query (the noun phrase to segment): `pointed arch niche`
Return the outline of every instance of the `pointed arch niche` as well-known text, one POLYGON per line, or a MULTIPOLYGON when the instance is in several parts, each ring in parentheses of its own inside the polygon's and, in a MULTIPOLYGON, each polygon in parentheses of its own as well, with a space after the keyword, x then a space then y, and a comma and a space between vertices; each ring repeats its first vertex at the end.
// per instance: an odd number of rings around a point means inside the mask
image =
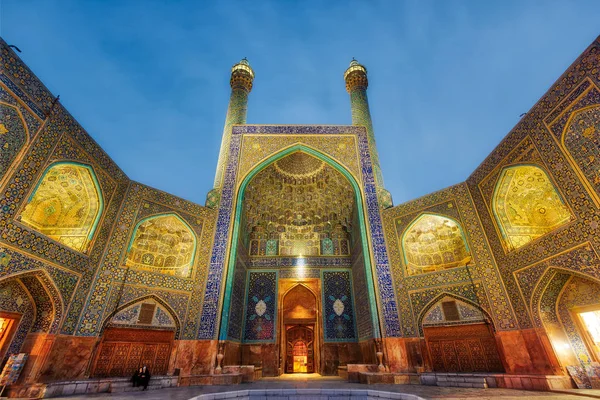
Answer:
POLYGON ((507 251, 515 250, 569 222, 571 218, 571 214, 546 172, 538 166, 532 165, 517 165, 503 168, 497 183, 492 200, 493 213, 500 230, 502 241, 507 251))
POLYGON ((483 372, 503 372, 504 368, 501 360, 489 315, 484 310, 463 298, 445 293, 441 293, 418 317, 419 329, 424 337, 432 368, 436 372, 451 372, 460 373, 483 372))
POLYGON ((167 373, 169 362, 174 341, 179 335, 181 324, 176 314, 169 305, 160 298, 155 295, 151 295, 136 299, 118 309, 104 321, 101 341, 95 352, 91 376, 96 377, 131 377, 138 368, 147 365, 152 374, 163 375, 167 373))
POLYGON ((81 252, 87 251, 95 233, 103 208, 103 201, 100 188, 93 169, 87 165, 71 162, 57 162, 48 167, 36 187, 20 217, 22 223, 55 240, 71 248, 81 252))
MULTIPOLYGON (((335 262, 345 266, 353 278, 352 294, 362 301, 357 306, 357 325, 362 327, 362 338, 380 337, 380 327, 375 296, 372 265, 368 244, 365 207, 361 188, 353 175, 344 167, 323 153, 304 145, 296 144, 270 156, 255 167, 240 182, 236 197, 233 228, 219 332, 219 340, 241 340, 228 333, 242 331, 238 327, 248 315, 252 316, 261 297, 254 299, 244 291, 243 278, 257 273, 256 260, 260 260, 269 271, 281 268, 293 271, 294 277, 289 279, 309 280, 321 278, 314 275, 317 268, 331 265, 335 262), (258 256, 253 255, 252 246, 253 240, 278 240, 279 255, 267 257, 266 244, 264 252, 259 250, 258 256), (237 299, 244 299, 249 306, 239 308, 237 299), (245 318, 242 312, 247 309, 245 318), (256 233, 266 235, 258 237, 256 233)), ((286 369, 286 347, 284 342, 277 351, 263 351, 260 356, 263 365, 269 365, 268 370, 263 368, 263 376, 277 376, 279 368, 286 369)), ((300 307, 289 314, 295 315, 296 325, 311 330, 310 326, 320 326, 320 317, 312 324, 304 323, 313 307, 305 303, 295 304, 300 307)), ((323 331, 318 329, 314 332, 316 344, 323 343, 323 331)), ((306 290, 299 287, 289 296, 307 294, 306 290)), ((315 358, 315 369, 324 368, 325 363, 315 358)), ((317 305, 321 303, 321 293, 315 293, 317 305)), ((280 327, 280 333, 288 328, 280 327)))
POLYGON ((151 216, 142 220, 135 226, 125 262, 125 265, 148 271, 186 278, 191 276, 196 251, 197 241, 196 236, 190 226, 180 217, 174 213, 151 216))
POLYGON ((462 228, 458 222, 449 217, 426 213, 416 218, 408 227, 402 237, 401 244, 408 275, 416 275, 429 272, 433 272, 466 265, 472 259, 469 250, 462 228))

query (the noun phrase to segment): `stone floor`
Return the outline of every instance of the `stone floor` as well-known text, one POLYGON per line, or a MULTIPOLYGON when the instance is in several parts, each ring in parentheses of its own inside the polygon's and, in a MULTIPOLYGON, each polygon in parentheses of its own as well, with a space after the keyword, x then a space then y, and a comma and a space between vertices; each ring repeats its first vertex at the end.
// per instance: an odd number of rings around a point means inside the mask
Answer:
POLYGON ((134 400, 138 399, 151 400, 187 400, 200 394, 244 390, 286 389, 303 388, 376 390, 414 394, 427 399, 450 399, 455 400, 476 398, 480 400, 496 399, 507 400, 530 398, 534 400, 579 400, 587 398, 593 398, 600 399, 600 390, 572 390, 567 393, 540 392, 505 389, 481 389, 440 387, 416 385, 368 385, 349 383, 338 377, 323 377, 317 374, 299 375, 295 374, 274 378, 265 378, 257 382, 232 386, 203 386, 185 387, 139 392, 107 394, 100 394, 84 396, 73 396, 56 398, 54 399, 73 400, 108 399, 121 400, 134 400))

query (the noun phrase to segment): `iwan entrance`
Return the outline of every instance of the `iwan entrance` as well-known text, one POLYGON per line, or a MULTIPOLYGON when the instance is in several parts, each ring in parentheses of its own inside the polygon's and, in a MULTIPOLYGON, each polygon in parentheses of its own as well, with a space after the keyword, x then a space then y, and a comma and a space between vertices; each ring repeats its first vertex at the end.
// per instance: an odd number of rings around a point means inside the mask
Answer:
POLYGON ((376 309, 369 299, 373 297, 371 263, 367 246, 362 195, 356 180, 349 172, 329 158, 309 148, 297 146, 273 156, 247 175, 239 188, 232 248, 230 255, 226 293, 231 293, 224 303, 223 314, 229 317, 221 328, 221 340, 225 347, 224 365, 254 365, 262 368, 263 377, 295 373, 319 373, 325 375, 336 375, 338 367, 350 363, 374 362, 373 337, 378 328, 376 309))

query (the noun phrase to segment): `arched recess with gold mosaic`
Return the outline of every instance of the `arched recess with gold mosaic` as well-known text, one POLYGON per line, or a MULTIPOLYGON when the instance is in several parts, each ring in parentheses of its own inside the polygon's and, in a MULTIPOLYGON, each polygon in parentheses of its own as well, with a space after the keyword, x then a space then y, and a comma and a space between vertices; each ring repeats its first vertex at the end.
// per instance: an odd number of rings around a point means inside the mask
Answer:
POLYGON ((585 368, 592 361, 597 361, 600 356, 600 347, 595 351, 593 342, 589 340, 590 332, 584 327, 583 322, 578 314, 582 311, 593 310, 600 314, 600 279, 589 274, 579 272, 563 268, 550 267, 540 276, 530 302, 533 319, 536 327, 544 329, 557 357, 563 365, 580 365, 585 368))
MULTIPOLYGON (((38 332, 58 334, 65 312, 65 303, 54 280, 45 270, 37 269, 10 275, 0 278, 0 288, 12 282, 17 282, 23 287, 30 298, 34 308, 33 312, 31 316, 26 316, 32 318, 32 324, 30 332, 38 332)), ((6 303, 8 300, 15 301, 14 296, 7 296, 10 298, 3 298, 5 293, 3 291, 0 295, 0 309, 6 310, 6 303)))
POLYGON ((0 179, 4 176, 14 161, 29 141, 29 135, 27 126, 20 111, 16 107, 0 101, 0 152, 2 155, 0 162, 0 179))
POLYGON ((32 228, 58 242, 80 252, 86 252, 89 248, 100 220, 104 206, 103 198, 99 182, 92 167, 88 165, 74 162, 55 162, 47 168, 32 193, 19 218, 20 222, 32 228))
POLYGON ((362 254, 364 258, 365 272, 368 290, 368 300, 370 309, 375 338, 380 336, 380 325, 376 302, 372 266, 372 262, 369 250, 369 243, 367 237, 367 228, 363 194, 355 176, 347 169, 329 156, 303 144, 295 144, 287 148, 283 149, 258 163, 241 180, 236 195, 235 217, 232 234, 229 240, 230 248, 228 260, 224 293, 221 324, 219 330, 219 340, 226 340, 227 336, 233 283, 234 278, 238 240, 241 230, 245 191, 252 180, 255 176, 275 162, 291 154, 298 152, 303 152, 322 161, 341 174, 349 181, 354 193, 354 197, 360 228, 360 239, 363 249, 362 254))
POLYGON ((148 271, 185 278, 189 278, 192 272, 197 246, 197 239, 193 230, 185 220, 175 213, 168 213, 146 217, 136 224, 131 237, 125 261, 126 266, 148 271))
MULTIPOLYGON (((118 307, 104 319, 101 326, 100 335, 104 332, 106 328, 113 327, 124 327, 144 329, 171 329, 175 331, 174 340, 180 339, 181 325, 181 321, 179 316, 167 302, 159 296, 152 294, 136 298, 118 307), (144 303, 149 304, 153 304, 156 306, 152 320, 152 323, 148 324, 139 323, 135 321, 131 323, 126 323, 125 319, 127 313, 131 314, 135 314, 133 311, 144 303), (161 317, 170 320, 168 324, 160 323, 161 316, 160 315, 161 312, 168 315, 161 317), (115 318, 121 318, 121 323, 116 323, 115 318)), ((139 310, 137 310, 137 315, 139 315, 139 310)))
POLYGON ((400 243, 408 276, 443 270, 466 265, 471 259, 469 247, 462 228, 459 222, 452 218, 447 216, 429 213, 423 213, 414 219, 407 227, 401 237, 400 243))
POLYGON ((500 232, 503 245, 506 251, 512 251, 522 247, 542 236, 555 230, 571 220, 572 215, 548 174, 540 166, 532 164, 520 164, 504 167, 499 176, 492 198, 492 211, 500 232))
MULTIPOLYGON (((484 322, 490 325, 492 329, 496 330, 491 316, 483 307, 466 298, 444 291, 435 296, 422 310, 416 318, 418 330, 421 337, 423 336, 423 328, 426 318, 431 311, 443 301, 447 299, 455 301, 459 304, 461 303, 465 306, 480 313, 481 313, 481 318, 473 319, 479 322, 484 322)), ((464 319, 457 322, 461 323, 472 323, 468 319, 464 319)))
POLYGON ((562 144, 566 150, 570 159, 574 164, 579 173, 583 175, 588 185, 592 188, 592 193, 597 199, 600 194, 600 105, 595 105, 578 110, 571 116, 565 128, 562 138, 562 144))
POLYGON ((245 237, 249 237, 249 256, 350 256, 350 237, 355 206, 354 192, 349 181, 333 167, 322 160, 299 150, 273 162, 254 176, 244 194, 244 202, 242 231, 245 237))

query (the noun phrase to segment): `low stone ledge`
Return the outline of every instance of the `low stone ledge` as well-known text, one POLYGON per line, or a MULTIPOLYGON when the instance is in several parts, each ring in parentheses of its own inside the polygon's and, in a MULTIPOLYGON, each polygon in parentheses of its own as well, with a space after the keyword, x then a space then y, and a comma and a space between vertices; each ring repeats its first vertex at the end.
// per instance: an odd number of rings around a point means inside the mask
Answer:
MULTIPOLYGON (((48 398, 81 394, 105 393, 109 392, 113 393, 135 391, 142 390, 142 387, 133 387, 132 383, 130 378, 98 378, 94 379, 69 381, 61 381, 45 383, 40 383, 24 385, 12 385, 8 386, 6 394, 9 398, 48 398)), ((148 386, 148 390, 159 389, 178 386, 178 376, 152 376, 148 386)))
POLYGON ((422 373, 420 379, 423 385, 449 387, 498 388, 504 388, 525 390, 544 391, 571 389, 572 387, 571 379, 567 376, 557 375, 521 375, 490 373, 489 374, 483 373, 459 374, 455 373, 422 373))
POLYGON ((219 393, 205 394, 194 397, 188 400, 220 400, 224 399, 263 400, 273 399, 282 400, 323 400, 328 399, 373 400, 385 399, 408 400, 426 400, 421 397, 410 394, 372 390, 352 389, 279 389, 268 390, 245 390, 219 393))
MULTIPOLYGON (((360 383, 360 377, 359 372, 378 372, 378 365, 374 364, 346 364, 347 372, 347 381, 355 383, 360 383)), ((339 373, 339 368, 338 371, 339 373)))
POLYGON ((413 373, 400 373, 360 372, 359 375, 360 383, 367 384, 397 384, 399 385, 420 384, 419 374, 413 373))
POLYGON ((179 386, 188 386, 211 385, 234 385, 241 384, 243 379, 243 374, 239 373, 233 373, 229 374, 201 375, 180 376, 179 381, 179 386))

